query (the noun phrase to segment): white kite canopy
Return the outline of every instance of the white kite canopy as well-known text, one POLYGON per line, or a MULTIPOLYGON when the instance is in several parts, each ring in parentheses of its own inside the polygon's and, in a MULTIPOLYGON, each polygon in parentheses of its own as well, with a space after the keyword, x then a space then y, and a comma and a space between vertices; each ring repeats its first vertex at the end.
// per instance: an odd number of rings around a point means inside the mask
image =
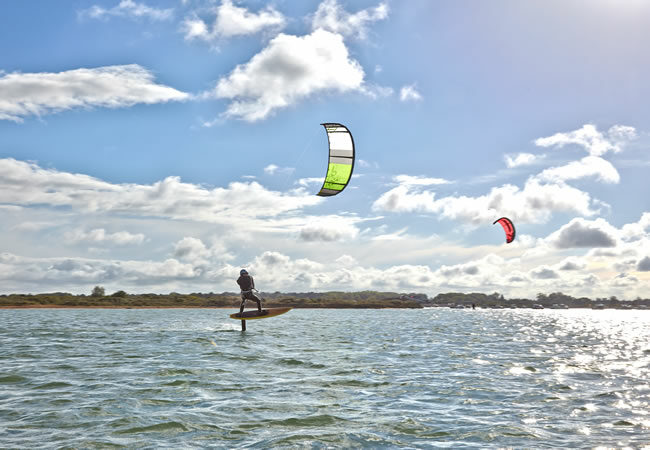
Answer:
POLYGON ((341 192, 347 185, 352 175, 354 164, 355 154, 355 150, 353 138, 349 130, 344 125, 337 123, 323 123, 328 136, 329 148, 329 160, 327 173, 322 187, 317 195, 322 196, 332 196, 341 192))

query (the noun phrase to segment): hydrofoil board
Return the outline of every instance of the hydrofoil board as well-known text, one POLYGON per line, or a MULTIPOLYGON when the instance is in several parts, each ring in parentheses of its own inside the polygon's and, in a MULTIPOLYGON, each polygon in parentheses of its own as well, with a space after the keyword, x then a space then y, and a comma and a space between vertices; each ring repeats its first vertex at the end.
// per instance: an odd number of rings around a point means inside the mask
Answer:
POLYGON ((269 308, 263 309, 261 314, 258 310, 251 310, 243 312, 243 314, 237 313, 231 314, 230 317, 237 320, 244 320, 261 319, 273 317, 283 314, 292 309, 291 307, 281 307, 277 308, 269 308))

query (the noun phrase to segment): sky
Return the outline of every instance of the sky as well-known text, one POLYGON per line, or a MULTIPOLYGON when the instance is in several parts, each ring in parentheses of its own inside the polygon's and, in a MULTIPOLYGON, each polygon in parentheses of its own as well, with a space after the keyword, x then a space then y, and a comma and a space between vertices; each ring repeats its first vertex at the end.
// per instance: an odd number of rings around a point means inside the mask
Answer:
POLYGON ((97 284, 109 293, 234 292, 240 268, 248 268, 260 290, 270 292, 342 291, 443 292, 479 292, 529 298, 554 292, 591 297, 646 298, 650 289, 650 53, 650 3, 642 0, 406 1, 109 0, 2 2, 0 18, 0 294, 58 292, 89 294, 97 284), (346 124, 354 137, 356 156, 353 179, 337 197, 317 197, 327 169, 328 141, 322 122, 346 124), (492 222, 506 215, 518 230, 515 241, 507 245, 502 227, 492 222))

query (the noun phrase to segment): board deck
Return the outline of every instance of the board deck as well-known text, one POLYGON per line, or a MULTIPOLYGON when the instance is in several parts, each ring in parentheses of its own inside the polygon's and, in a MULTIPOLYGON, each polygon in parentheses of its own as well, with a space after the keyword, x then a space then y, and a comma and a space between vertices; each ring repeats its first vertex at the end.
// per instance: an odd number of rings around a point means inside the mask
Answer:
POLYGON ((243 320, 262 319, 267 318, 274 317, 278 315, 283 314, 292 309, 291 307, 282 307, 278 308, 266 308, 262 310, 263 314, 261 316, 257 310, 252 310, 246 311, 241 315, 238 313, 231 314, 230 317, 237 320, 243 320))

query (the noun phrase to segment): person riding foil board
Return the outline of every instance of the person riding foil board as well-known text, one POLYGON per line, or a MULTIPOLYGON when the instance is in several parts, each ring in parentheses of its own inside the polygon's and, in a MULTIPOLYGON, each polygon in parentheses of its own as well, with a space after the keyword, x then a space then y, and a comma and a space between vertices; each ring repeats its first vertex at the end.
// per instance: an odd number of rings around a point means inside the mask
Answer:
POLYGON ((237 283, 241 290, 241 297, 242 299, 240 307, 240 314, 242 314, 244 310, 246 300, 252 300, 257 303, 258 311, 261 315, 263 312, 261 306, 261 300, 257 297, 253 291, 255 290, 255 286, 253 277, 249 275, 245 269, 241 269, 239 278, 237 279, 237 283))

